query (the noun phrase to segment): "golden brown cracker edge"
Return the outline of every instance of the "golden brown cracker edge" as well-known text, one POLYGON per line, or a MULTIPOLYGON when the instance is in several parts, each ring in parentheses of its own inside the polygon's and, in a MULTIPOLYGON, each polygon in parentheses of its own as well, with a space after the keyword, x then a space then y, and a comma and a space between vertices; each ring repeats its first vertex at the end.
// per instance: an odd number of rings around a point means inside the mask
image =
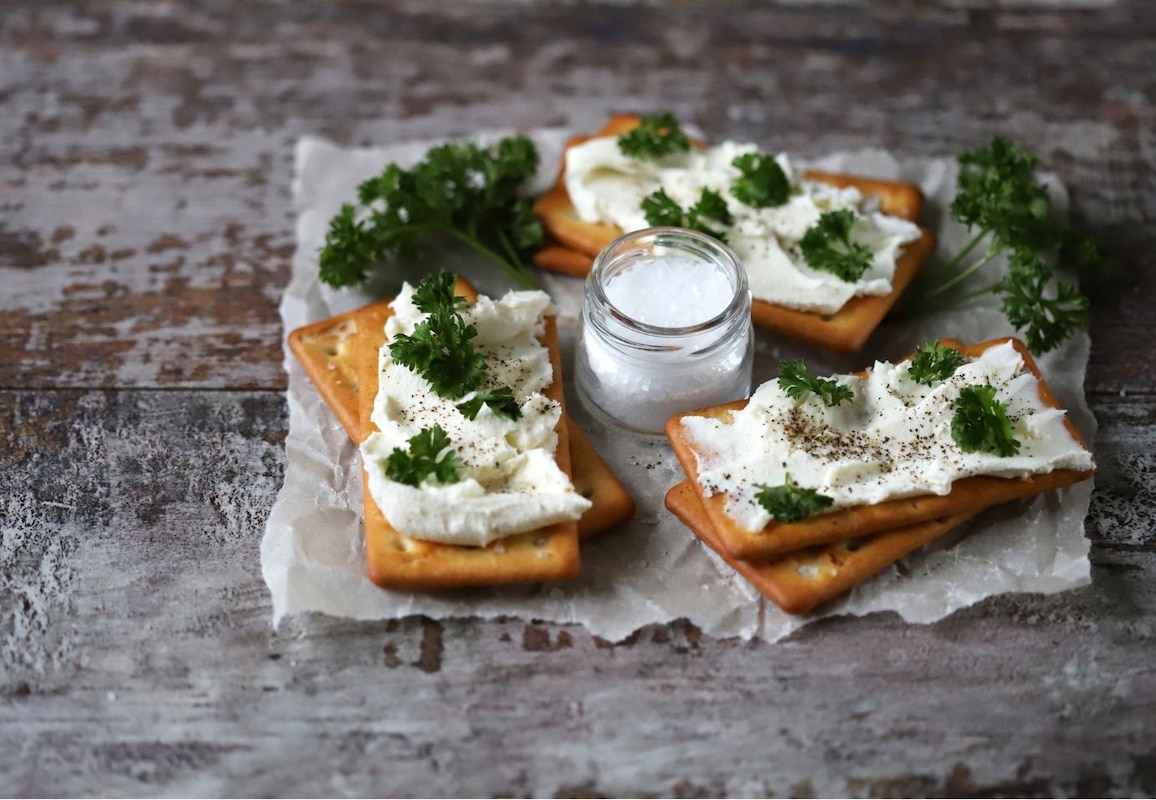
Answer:
MULTIPOLYGON (((537 530, 502 538, 485 547, 467 547, 427 541, 405 535, 392 527, 368 490, 369 480, 363 466, 366 553, 370 580, 384 588, 424 589, 446 588, 572 579, 578 575, 580 565, 576 522, 562 522, 537 530)), ((378 354, 384 339, 384 324, 393 310, 379 305, 369 307, 357 315, 360 429, 364 438, 375 429, 371 416, 378 383, 378 354)), ((556 380, 544 393, 562 404, 561 374, 556 321, 548 316, 542 342, 549 350, 556 380)), ((555 455, 560 467, 569 474, 570 452, 566 426, 560 421, 557 427, 558 445, 555 455)))
MULTIPOLYGON (((891 290, 887 295, 855 297, 834 314, 819 314, 780 306, 756 298, 752 303, 752 319, 755 324, 797 340, 839 352, 856 353, 914 279, 920 267, 935 249, 935 238, 931 231, 921 227, 921 238, 906 246, 897 262, 891 290)), ((535 266, 578 277, 586 274, 599 252, 624 232, 618 226, 585 222, 578 218, 565 186, 564 174, 565 152, 556 179, 548 191, 537 200, 535 209, 551 241, 534 255, 535 266)), ((918 223, 924 200, 921 190, 915 184, 807 169, 804 177, 843 187, 852 186, 879 201, 881 211, 918 223)), ((611 118, 596 136, 618 135, 637 126, 641 120, 637 116, 619 115, 611 118)), ((592 137, 576 136, 567 141, 566 150, 592 137)))
MULTIPOLYGON (((704 416, 727 420, 732 412, 746 406, 746 400, 673 416, 666 424, 666 434, 684 471, 694 486, 725 550, 737 559, 762 560, 805 547, 851 539, 882 531, 975 511, 988 506, 1023 498, 1079 482, 1091 476, 1092 472, 1062 469, 1026 478, 1007 478, 979 476, 956 480, 948 495, 923 495, 886 501, 875 505, 850 507, 827 513, 821 513, 795 523, 782 523, 772 520, 762 531, 752 531, 738 524, 725 511, 726 495, 717 494, 707 497, 697 478, 697 459, 681 425, 682 417, 704 416)), ((948 340, 944 342, 974 357, 991 347, 1010 341, 1038 382, 1040 401, 1051 408, 1059 408, 1034 359, 1021 341, 1008 337, 968 346, 948 340)), ((1065 426, 1079 446, 1088 449, 1066 415, 1065 426)))
POLYGON ((978 512, 961 514, 882 532, 858 539, 804 548, 767 561, 757 562, 735 558, 723 546, 695 489, 688 480, 671 487, 665 497, 665 506, 738 573, 786 613, 805 614, 864 582, 903 557, 967 521, 978 512))

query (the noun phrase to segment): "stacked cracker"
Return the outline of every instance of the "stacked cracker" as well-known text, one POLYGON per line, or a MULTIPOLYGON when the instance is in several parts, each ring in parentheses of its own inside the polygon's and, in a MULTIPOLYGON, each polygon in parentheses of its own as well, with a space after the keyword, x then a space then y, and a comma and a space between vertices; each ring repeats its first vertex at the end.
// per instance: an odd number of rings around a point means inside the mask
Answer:
MULTIPOLYGON (((839 352, 857 352, 891 309, 915 277, 920 266, 935 249, 935 238, 929 230, 922 228, 920 238, 906 246, 897 260, 889 294, 854 297, 834 313, 822 314, 786 307, 755 297, 752 303, 752 319, 755 324, 794 339, 839 352)), ((557 179, 551 189, 536 202, 535 209, 551 241, 533 255, 535 266, 564 274, 581 276, 588 273, 596 256, 624 231, 615 225, 583 221, 577 214, 566 187, 564 154, 557 179)), ((924 198, 918 187, 912 184, 811 170, 803 174, 804 179, 827 183, 840 188, 855 187, 865 197, 875 200, 882 213, 918 223, 924 198)), ((618 136, 638 126, 641 121, 638 116, 620 115, 612 118, 595 136, 600 137, 618 136)), ((568 140, 566 151, 594 137, 579 136, 568 140)))
MULTIPOLYGON (((667 493, 665 503, 703 542, 787 613, 806 613, 858 585, 911 552, 936 539, 990 507, 1077 483, 1091 476, 1092 470, 1058 469, 1022 478, 979 476, 957 479, 947 495, 928 494, 891 500, 874 505, 845 507, 790 523, 773 520, 763 530, 749 530, 727 513, 728 494, 711 492, 699 477, 698 457, 682 423, 688 416, 710 417, 729 424, 734 412, 746 406, 746 400, 673 416, 666 425, 667 435, 688 478, 667 493)), ((1059 408, 1035 361, 1021 341, 1004 338, 967 347, 957 341, 944 343, 972 358, 992 347, 1010 341, 1036 380, 1039 400, 1045 408, 1059 408)), ((1086 452, 1087 448, 1066 416, 1062 424, 1077 445, 1086 452)))
MULTIPOLYGON (((613 528, 634 515, 634 501, 567 414, 563 413, 556 456, 560 466, 571 474, 575 490, 591 501, 591 508, 575 523, 560 523, 547 528, 506 537, 486 547, 467 547, 430 542, 411 537, 393 528, 366 489, 365 535, 369 577, 380 586, 394 588, 429 588, 485 585, 574 578, 580 568, 578 541, 613 528)), ((385 323, 392 313, 388 299, 293 331, 288 338, 288 344, 351 439, 360 444, 373 429, 370 416, 377 391, 378 353, 385 340, 385 323)), ((544 343, 550 351, 555 381, 546 394, 562 403, 560 363, 555 325, 550 319, 544 343)), ((468 283, 459 279, 455 293, 472 301, 478 295, 468 283)))

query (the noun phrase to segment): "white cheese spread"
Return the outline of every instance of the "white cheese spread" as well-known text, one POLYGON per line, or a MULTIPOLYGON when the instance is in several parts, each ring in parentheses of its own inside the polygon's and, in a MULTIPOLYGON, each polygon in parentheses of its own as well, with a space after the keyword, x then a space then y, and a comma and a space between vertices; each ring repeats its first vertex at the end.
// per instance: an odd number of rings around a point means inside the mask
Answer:
MULTIPOLYGON (((378 429, 360 447, 368 475, 370 494, 392 526, 411 537, 452 544, 482 546, 503 537, 579 517, 591 504, 575 491, 569 477, 557 466, 554 455, 559 441, 555 432, 561 413, 561 405, 542 394, 554 379, 548 351, 536 339, 544 331, 544 315, 553 309, 549 297, 541 291, 511 292, 497 301, 484 297, 463 312, 464 321, 478 329, 473 346, 486 360, 487 376, 479 391, 509 385, 523 415, 512 420, 484 405, 472 421, 455 407, 473 397, 472 393, 452 401, 434 394, 425 378, 392 360, 388 342, 379 353, 379 386, 371 419, 378 429), (409 438, 437 424, 446 432, 462 464, 461 481, 443 485, 428 480, 415 487, 393 481, 386 475, 385 461, 396 447, 406 451, 409 438)), ((392 304, 394 313, 386 323, 387 342, 400 334, 410 334, 426 316, 413 305, 413 287, 406 285, 392 304)))
POLYGON ((727 494, 727 514, 749 530, 761 530, 772 518, 756 499, 757 485, 784 485, 788 474, 794 483, 834 499, 833 509, 923 494, 948 495, 953 481, 970 476, 1022 477, 1062 469, 1088 470, 1093 467, 1092 456, 1067 432, 1062 411, 1045 406, 1039 399, 1038 382, 1010 342, 993 347, 960 367, 952 377, 931 387, 915 382, 908 373, 909 361, 896 365, 878 361, 864 379, 851 374, 834 377, 854 392, 854 400, 829 409, 811 393, 801 403, 789 398, 776 379, 763 384, 730 423, 689 415, 682 423, 697 458, 699 478, 708 495, 720 492, 727 494), (996 399, 1005 405, 1020 447, 1017 455, 1004 457, 983 452, 964 453, 950 434, 955 401, 964 387, 987 383, 996 388, 996 399))
POLYGON ((737 156, 758 151, 754 145, 731 142, 656 159, 635 159, 622 154, 615 137, 597 137, 566 151, 565 185, 579 218, 586 222, 613 224, 628 232, 650 227, 640 207, 642 199, 661 188, 684 209, 695 205, 705 187, 723 195, 735 222, 724 229, 729 245, 747 269, 752 297, 783 306, 818 313, 834 313, 855 296, 887 295, 891 290, 896 261, 904 245, 920 238, 920 228, 909 221, 879 213, 858 190, 799 178, 785 154, 774 158, 789 179, 793 190, 787 202, 778 207, 754 208, 741 203, 730 193, 731 184, 743 174, 731 164, 737 156), (847 282, 828 272, 808 267, 798 250, 798 243, 824 212, 850 208, 858 214, 850 235, 853 241, 869 247, 873 262, 857 282, 847 282))

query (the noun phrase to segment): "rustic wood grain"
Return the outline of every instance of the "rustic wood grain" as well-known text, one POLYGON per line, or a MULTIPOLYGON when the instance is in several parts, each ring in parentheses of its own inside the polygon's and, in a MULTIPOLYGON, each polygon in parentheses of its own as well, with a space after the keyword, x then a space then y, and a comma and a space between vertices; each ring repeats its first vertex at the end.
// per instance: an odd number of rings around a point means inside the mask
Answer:
POLYGON ((1152 346, 1156 315, 1156 19, 1145 0, 1005 8, 998 3, 664 4, 301 2, 8 0, 0 14, 0 795, 16 796, 361 795, 1111 795, 1156 795, 1156 589, 1156 358, 1152 346), (1119 270, 1090 284, 1095 300, 1087 391, 1101 427, 1095 445, 1100 467, 1088 521, 1094 584, 1059 596, 1000 596, 925 628, 887 616, 821 622, 776 645, 712 640, 685 623, 651 627, 616 645, 571 626, 415 618, 371 625, 304 616, 274 632, 258 559, 259 536, 282 477, 287 419, 278 306, 294 244, 290 178, 294 142, 309 133, 351 144, 467 134, 479 128, 561 126, 583 131, 613 112, 669 108, 716 139, 738 137, 808 155, 869 145, 913 155, 950 155, 1003 131, 1033 148, 1070 188, 1074 218, 1109 241, 1119 270))

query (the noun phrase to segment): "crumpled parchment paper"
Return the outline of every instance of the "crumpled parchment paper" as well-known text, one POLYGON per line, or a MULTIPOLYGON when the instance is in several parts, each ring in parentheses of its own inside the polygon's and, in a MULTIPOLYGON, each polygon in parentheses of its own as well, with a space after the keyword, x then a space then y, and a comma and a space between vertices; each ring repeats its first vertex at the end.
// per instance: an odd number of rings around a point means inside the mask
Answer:
MULTIPOLYGON (((269 518, 261 548, 262 571, 272 596, 274 626, 286 615, 312 611, 356 619, 386 619, 421 613, 434 618, 511 616, 560 623, 581 623, 595 635, 617 642, 644 625, 685 618, 711 636, 777 640, 817 618, 892 610, 910 622, 929 623, 992 595, 1010 592, 1057 592, 1089 583, 1088 543, 1082 531, 1092 488, 1090 481, 1036 499, 991 510, 809 616, 786 616, 713 555, 662 504, 666 490, 684 477, 668 445, 607 430, 581 409, 567 377, 568 409, 636 500, 638 513, 630 523, 582 544, 582 575, 574 582, 429 594, 381 590, 365 578, 359 455, 296 361, 286 349, 290 419, 285 480, 269 518)), ((371 149, 344 149, 314 138, 298 142, 294 188, 298 219, 292 277, 280 307, 285 332, 394 293, 402 277, 415 282, 425 273, 444 267, 468 275, 482 291, 498 295, 512 284, 499 272, 458 251, 434 254, 360 290, 334 291, 318 283, 317 253, 332 215, 355 197, 355 186, 393 160, 406 166, 421 158, 434 142, 416 142, 371 149)), ((990 297, 957 311, 885 322, 857 356, 831 355, 760 330, 757 335, 755 384, 774 377, 782 359, 804 357, 816 374, 856 371, 879 359, 898 359, 928 338, 946 335, 973 342, 1014 333, 990 297)), ((946 215, 955 185, 955 159, 898 159, 877 150, 833 155, 814 164, 821 168, 918 183, 929 200, 922 221, 936 232, 942 253, 956 253, 970 237, 946 215)), ((1057 398, 1089 444, 1096 425, 1082 394, 1090 340, 1081 334, 1039 361, 1057 398)), ((565 369, 569 374, 583 284, 579 279, 541 273, 541 283, 557 302, 565 369)), ((537 191, 552 179, 567 132, 543 129, 532 134, 543 156, 537 191)), ((1067 195, 1056 180, 1048 180, 1057 209, 1067 211, 1067 195)))

